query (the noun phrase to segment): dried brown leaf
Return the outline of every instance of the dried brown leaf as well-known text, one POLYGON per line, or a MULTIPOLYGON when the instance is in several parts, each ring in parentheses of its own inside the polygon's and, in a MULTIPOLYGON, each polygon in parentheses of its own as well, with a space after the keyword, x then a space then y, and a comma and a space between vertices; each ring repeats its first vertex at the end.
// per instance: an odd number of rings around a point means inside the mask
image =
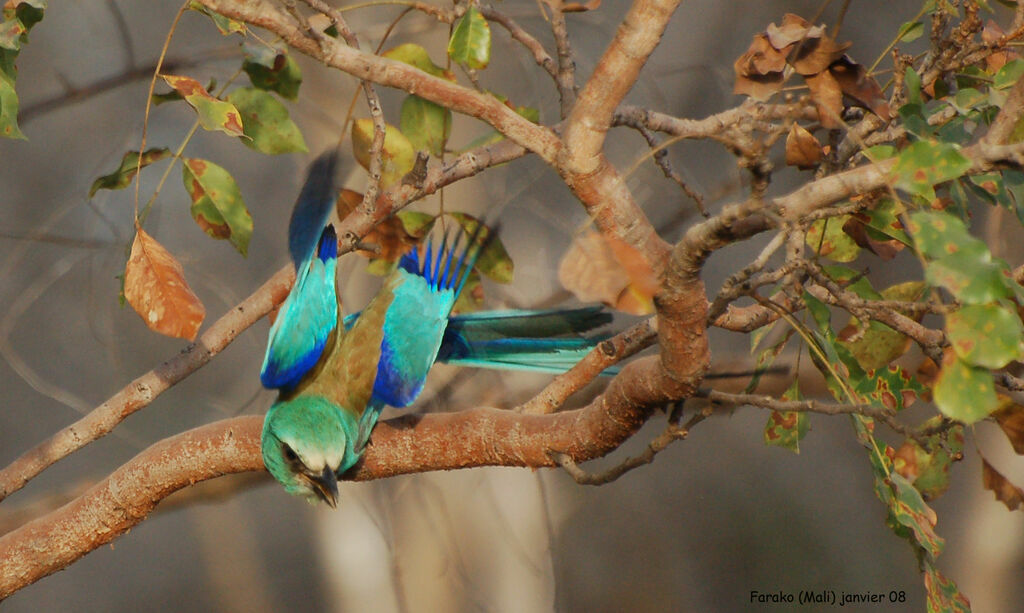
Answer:
POLYGON ((598 301, 614 305, 622 291, 629 283, 628 275, 617 262, 611 249, 598 232, 588 231, 575 238, 561 261, 559 267, 559 279, 563 286, 584 302, 598 301))
POLYGON ((589 0, 585 2, 569 2, 562 4, 561 9, 563 13, 578 12, 584 12, 597 9, 601 4, 601 0, 589 0))
POLYGON ((823 157, 823 152, 820 142, 807 130, 798 124, 793 123, 787 137, 785 145, 785 161, 787 165, 795 166, 801 169, 808 169, 816 167, 823 157))
POLYGON ((1004 503, 1009 510, 1015 510, 1019 508, 1024 501, 1024 491, 1012 483, 1003 475, 997 471, 982 457, 982 469, 983 487, 994 492, 996 499, 1004 503))
POLYGON ((205 307, 187 284, 181 264, 159 243, 142 229, 138 228, 126 268, 124 290, 126 299, 152 330, 165 335, 193 340, 205 316, 205 307))
POLYGON ((739 57, 733 65, 737 75, 748 76, 767 75, 773 73, 781 73, 786 67, 786 53, 773 47, 764 34, 756 34, 746 52, 739 57))
MULTIPOLYGON (((363 250, 356 250, 359 254, 367 258, 382 259, 391 262, 396 261, 417 242, 418 238, 408 233, 400 219, 395 215, 380 222, 361 239, 363 243, 377 246, 377 251, 363 250)), ((352 213, 363 200, 363 194, 347 189, 342 189, 336 204, 339 219, 343 219, 352 213)))
POLYGON ((766 28, 767 38, 774 48, 781 50, 792 44, 809 38, 814 39, 820 38, 825 32, 824 26, 813 26, 801 17, 788 12, 783 18, 781 25, 777 26, 773 23, 766 28))
MULTIPOLYGON (((1018 58, 1020 55, 1011 51, 1002 50, 995 51, 985 57, 986 68, 990 71, 994 73, 1003 67, 1009 60, 1018 58)), ((989 19, 982 31, 981 36, 982 42, 989 45, 995 44, 1006 36, 1005 31, 993 20, 989 19)))
POLYGON ((842 126, 840 115, 842 111, 842 93, 839 84, 829 71, 805 77, 810 91, 811 98, 817 108, 820 122, 826 129, 836 129, 842 126))
POLYGON ((858 246, 869 250, 885 260, 891 260, 906 247, 903 243, 895 239, 883 240, 877 240, 868 234, 865 222, 869 219, 863 213, 854 213, 844 224, 842 230, 851 237, 858 246))
POLYGON ((841 91, 862 106, 870 110, 884 120, 889 120, 891 116, 889 105, 877 81, 868 75, 864 66, 844 55, 829 67, 829 71, 839 84, 841 91))
POLYGON ((1010 401, 1008 405, 996 411, 992 415, 1009 440, 1015 452, 1024 455, 1024 406, 1013 403, 1010 401))
POLYGON ((824 36, 820 38, 808 38, 801 42, 796 44, 794 53, 789 57, 789 62, 797 73, 807 76, 817 74, 827 70, 831 64, 842 57, 845 50, 850 47, 851 43, 838 43, 830 37, 824 36))

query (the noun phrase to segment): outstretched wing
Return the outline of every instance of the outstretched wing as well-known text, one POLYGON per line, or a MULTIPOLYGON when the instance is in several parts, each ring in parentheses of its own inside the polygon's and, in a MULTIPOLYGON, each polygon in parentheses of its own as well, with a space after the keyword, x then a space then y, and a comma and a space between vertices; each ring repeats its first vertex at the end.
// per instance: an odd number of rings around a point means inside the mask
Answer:
POLYGON ((296 282, 281 308, 277 319, 271 328, 261 373, 261 381, 265 387, 286 389, 294 387, 318 361, 331 334, 337 326, 338 302, 336 292, 337 239, 333 225, 325 225, 335 203, 336 193, 333 180, 337 159, 336 153, 332 151, 319 157, 313 164, 292 213, 289 228, 289 250, 296 268, 296 282))

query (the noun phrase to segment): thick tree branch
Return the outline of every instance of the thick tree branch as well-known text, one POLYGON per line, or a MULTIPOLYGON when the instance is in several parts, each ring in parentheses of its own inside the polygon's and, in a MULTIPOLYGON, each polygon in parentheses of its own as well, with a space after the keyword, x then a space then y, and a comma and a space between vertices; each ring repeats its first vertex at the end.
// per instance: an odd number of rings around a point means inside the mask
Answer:
POLYGON ((327 38, 323 43, 310 36, 289 16, 267 0, 199 0, 202 4, 226 16, 266 29, 281 37, 288 45, 301 52, 361 79, 382 85, 401 89, 461 113, 484 120, 510 139, 538 155, 546 161, 552 162, 561 146, 559 139, 549 130, 522 117, 496 98, 428 74, 407 64, 360 51, 334 39, 327 38))
MULTIPOLYGON (((0 501, 23 486, 42 471, 73 452, 108 433, 129 415, 151 403, 154 398, 204 365, 246 329, 266 314, 286 296, 294 280, 294 270, 288 264, 251 295, 217 321, 194 343, 170 360, 137 378, 85 416, 28 451, 0 471, 0 501)), ((513 160, 525 154, 525 149, 506 141, 464 154, 443 167, 435 167, 428 171, 426 179, 420 186, 398 185, 388 190, 379 197, 377 207, 371 212, 359 209, 339 224, 339 252, 346 253, 355 249, 360 239, 378 222, 412 201, 460 179, 474 175, 488 167, 513 160)))

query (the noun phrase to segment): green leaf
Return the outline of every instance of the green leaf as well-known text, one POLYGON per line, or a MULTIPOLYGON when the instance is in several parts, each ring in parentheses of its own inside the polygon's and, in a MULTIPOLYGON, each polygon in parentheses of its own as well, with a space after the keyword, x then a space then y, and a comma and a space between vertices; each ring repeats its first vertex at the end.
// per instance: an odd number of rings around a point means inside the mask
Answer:
POLYGON ((993 378, 988 370, 970 365, 955 357, 945 360, 933 390, 934 400, 940 411, 949 418, 968 424, 972 424, 986 417, 999 407, 994 388, 993 378))
POLYGON ((426 151, 435 156, 441 156, 451 132, 452 118, 452 112, 446 108, 414 95, 405 97, 401 109, 401 129, 415 149, 426 151))
POLYGON ((932 259, 936 259, 968 249, 974 249, 978 245, 985 247, 982 242, 970 235, 964 222, 960 219, 947 213, 939 211, 915 212, 909 216, 908 229, 913 236, 916 247, 924 255, 932 259))
POLYGON ((920 37, 924 31, 924 26, 923 22, 918 21, 914 22, 906 22, 901 25, 896 36, 896 42, 901 42, 908 43, 913 41, 920 37))
POLYGON ((229 102, 218 99, 209 94, 198 81, 189 77, 170 75, 160 75, 168 84, 182 95, 188 104, 194 108, 204 129, 211 131, 221 131, 232 136, 240 136, 244 134, 241 117, 237 109, 229 102))
MULTIPOLYGON (((925 442, 927 448, 923 447, 914 439, 908 437, 896 453, 894 460, 894 469, 909 480, 920 493, 925 501, 934 500, 947 491, 950 483, 950 468, 952 463, 961 459, 964 441, 964 426, 957 424, 949 429, 928 437, 925 442)), ((943 421, 943 416, 936 416, 921 424, 922 429, 939 428, 943 421)))
POLYGON ((954 582, 940 573, 930 561, 924 564, 925 568, 924 581, 926 589, 926 603, 928 613, 972 613, 969 601, 959 590, 954 582))
POLYGON ((974 88, 962 88, 954 95, 953 100, 950 101, 952 105, 959 113, 964 114, 978 106, 987 102, 987 95, 974 88))
POLYGON ((907 102, 910 104, 923 105, 923 100, 921 92, 922 84, 920 77, 911 66, 907 66, 904 75, 904 83, 907 95, 907 102))
POLYGON ((449 41, 447 52, 452 60, 471 69, 485 69, 489 63, 491 48, 491 34, 489 24, 474 5, 470 5, 463 17, 456 23, 449 41))
POLYGON ((993 78, 992 86, 996 89, 1005 89, 1013 86, 1020 78, 1024 73, 1024 60, 1018 59, 1014 59, 1002 66, 993 78))
MULTIPOLYGON (((476 262, 475 268, 494 281, 501 283, 509 283, 513 280, 514 265, 499 237, 489 227, 485 226, 480 230, 476 243, 485 245, 476 262)), ((458 211, 449 213, 460 225, 469 237, 476 232, 480 222, 474 217, 458 211)))
POLYGON ((286 99, 293 100, 297 98, 302 80, 301 70, 293 58, 284 50, 260 45, 245 45, 244 49, 245 57, 242 67, 249 77, 253 86, 263 90, 274 91, 286 99))
POLYGON ((932 141, 916 141, 901 152, 895 170, 897 186, 912 194, 920 196, 930 201, 935 199, 933 185, 961 177, 971 166, 970 161, 962 155, 956 145, 932 141))
MULTIPOLYGON (((0 134, 6 138, 21 139, 26 139, 19 127, 17 121, 19 102, 13 78, 4 72, 0 72, 0 134)), ((0 49, 0 54, 12 53, 0 49)))
POLYGON ((404 209, 395 215, 402 224, 404 229, 409 235, 420 238, 426 235, 432 227, 437 217, 426 213, 404 209))
POLYGON ((199 12, 209 17, 217 27, 221 34, 226 36, 235 33, 245 34, 246 30, 245 24, 239 21, 227 17, 210 9, 204 5, 192 0, 189 5, 188 9, 199 12))
POLYGON ((995 172, 969 176, 970 182, 965 184, 975 193, 985 200, 992 204, 996 204, 1013 209, 1013 203, 1007 190, 1001 173, 995 172))
POLYGON ((308 151, 301 133, 296 125, 290 118, 287 108, 275 98, 263 90, 254 88, 242 88, 232 91, 227 100, 237 108, 243 119, 243 130, 246 137, 241 139, 244 144, 263 153, 274 154, 308 151))
MULTIPOLYGON (((809 425, 808 413, 801 411, 772 411, 764 430, 764 441, 766 445, 777 446, 799 453, 799 443, 806 435, 809 425)), ((794 381, 781 398, 790 401, 802 399, 799 390, 798 381, 794 381)))
POLYGON ((940 554, 944 546, 944 540, 934 532, 935 513, 923 500, 919 491, 904 477, 898 473, 893 473, 889 476, 888 483, 893 495, 890 507, 891 519, 910 531, 913 542, 924 550, 929 559, 933 559, 940 554))
POLYGON ((390 59, 408 64, 432 75, 441 78, 451 81, 455 81, 455 76, 449 71, 433 63, 428 53, 422 46, 411 43, 407 43, 395 47, 381 54, 381 56, 390 59))
POLYGON ((858 217, 864 222, 868 229, 868 235, 875 240, 885 240, 892 239, 911 246, 911 240, 904 228, 899 216, 905 212, 903 205, 892 198, 882 198, 873 208, 862 212, 858 217))
MULTIPOLYGON (((91 199, 99 189, 123 189, 129 185, 136 174, 139 167, 139 153, 135 151, 130 151, 123 156, 119 168, 111 173, 97 178, 93 183, 88 193, 91 199)), ((171 156, 170 150, 166 148, 152 148, 142 153, 141 167, 147 166, 157 161, 171 156)))
POLYGON ((950 342, 958 357, 968 364, 993 369, 1001 368, 1013 360, 1020 359, 1024 333, 1020 318, 1008 308, 997 304, 966 305, 946 317, 946 327, 950 342))
POLYGON ((246 255, 253 228, 253 221, 246 207, 237 184, 225 169, 209 161, 195 158, 183 158, 183 181, 192 201, 191 213, 196 222, 209 236, 219 239, 228 239, 231 243, 242 255, 246 255))
POLYGON ((877 145, 870 147, 863 152, 868 159, 873 162, 877 162, 894 157, 897 153, 897 149, 891 145, 877 145))
POLYGON ((839 262, 849 262, 855 260, 859 254, 860 248, 852 238, 843 231, 843 226, 849 219, 850 215, 844 215, 839 217, 822 219, 817 220, 811 225, 806 234, 805 241, 810 248, 820 255, 839 262))
MULTIPOLYGON (((399 129, 387 123, 385 127, 385 138, 381 154, 383 158, 381 182, 381 187, 385 189, 398 182, 414 167, 416 152, 409 140, 399 129)), ((359 119, 353 122, 351 134, 353 151, 354 156, 365 169, 369 170, 371 150, 374 136, 374 127, 372 119, 359 119)))
MULTIPOLYGON (((909 347, 909 339, 901 333, 879 322, 873 320, 868 322, 868 328, 858 340, 850 342, 842 341, 864 370, 881 369, 903 355, 909 347)), ((882 291, 881 297, 887 300, 898 300, 912 302, 918 300, 926 287, 923 282, 912 281, 892 286, 882 291)), ((864 324, 852 316, 848 328, 856 329, 864 324)))
POLYGON ((15 51, 20 50, 22 36, 28 31, 19 18, 13 18, 0 22, 0 47, 15 51))
POLYGON ((854 293, 859 297, 868 300, 880 300, 882 297, 871 285, 869 280, 865 274, 844 266, 831 265, 822 267, 823 272, 831 279, 835 281, 845 289, 854 293))
POLYGON ((926 279, 931 285, 944 287, 963 303, 974 304, 988 303, 1010 296, 1002 266, 991 260, 986 248, 984 253, 966 250, 929 263, 926 267, 926 279))

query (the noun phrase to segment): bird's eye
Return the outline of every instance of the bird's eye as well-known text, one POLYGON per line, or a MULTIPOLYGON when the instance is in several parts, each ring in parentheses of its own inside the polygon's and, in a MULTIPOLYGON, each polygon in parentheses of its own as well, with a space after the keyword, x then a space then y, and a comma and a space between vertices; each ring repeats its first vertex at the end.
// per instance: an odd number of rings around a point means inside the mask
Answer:
POLYGON ((287 461, 294 462, 299 458, 295 452, 288 444, 282 443, 282 452, 287 461))

